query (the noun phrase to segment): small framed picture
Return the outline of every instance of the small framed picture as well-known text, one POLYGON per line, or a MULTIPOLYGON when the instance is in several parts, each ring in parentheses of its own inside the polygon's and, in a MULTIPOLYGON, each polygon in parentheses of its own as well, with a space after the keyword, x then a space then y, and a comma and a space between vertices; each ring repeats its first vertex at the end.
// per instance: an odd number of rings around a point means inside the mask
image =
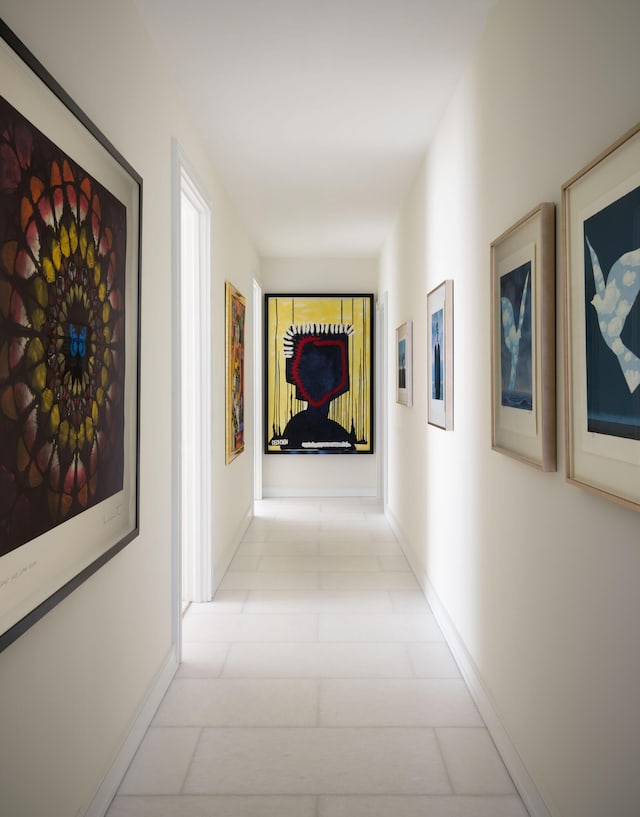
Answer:
POLYGON ((228 280, 225 284, 226 312, 226 452, 226 464, 228 464, 244 450, 244 380, 246 299, 228 280))
POLYGON ((567 480, 635 510, 640 510, 640 122, 562 187, 565 308, 566 444, 567 480))
POLYGON ((412 362, 412 322, 410 321, 403 324, 396 329, 396 402, 403 405, 412 406, 413 387, 412 362))
POLYGON ((492 448, 545 471, 556 471, 555 326, 555 207, 553 203, 542 203, 491 243, 492 431, 492 448))
POLYGON ((453 429, 453 281, 449 278, 427 294, 428 328, 428 401, 428 423, 447 430, 453 429))

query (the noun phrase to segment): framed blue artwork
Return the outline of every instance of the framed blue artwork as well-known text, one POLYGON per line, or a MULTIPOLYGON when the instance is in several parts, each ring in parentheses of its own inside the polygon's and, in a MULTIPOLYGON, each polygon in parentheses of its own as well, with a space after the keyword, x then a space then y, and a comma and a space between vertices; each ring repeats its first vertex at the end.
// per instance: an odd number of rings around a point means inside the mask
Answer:
POLYGON ((427 324, 428 328, 427 373, 428 390, 427 399, 427 419, 429 424, 448 430, 453 429, 453 280, 447 279, 427 294, 427 324))
POLYGON ((555 335, 555 207, 553 203, 543 203, 522 218, 491 243, 492 367, 492 448, 546 471, 554 471, 556 466, 555 335))
POLYGON ((563 186, 564 267, 566 335, 565 340, 567 452, 567 479, 579 485, 640 511, 640 130, 639 123, 563 186))

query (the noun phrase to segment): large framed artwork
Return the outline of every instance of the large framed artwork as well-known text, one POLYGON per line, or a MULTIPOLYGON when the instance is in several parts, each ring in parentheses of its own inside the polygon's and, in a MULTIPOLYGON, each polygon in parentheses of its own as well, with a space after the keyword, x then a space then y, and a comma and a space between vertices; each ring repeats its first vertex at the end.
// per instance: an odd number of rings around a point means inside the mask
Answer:
POLYGON ((639 123, 563 186, 563 247, 565 302, 566 435, 567 477, 569 481, 636 510, 640 510, 640 130, 639 123))
POLYGON ((427 351, 428 375, 427 415, 428 423, 447 430, 453 429, 453 280, 447 279, 427 295, 427 316, 428 347, 427 351))
POLYGON ((264 342, 265 410, 265 452, 285 454, 368 454, 373 452, 373 337, 373 294, 319 295, 267 295, 265 299, 264 342))
POLYGON ((0 21, 0 363, 0 649, 4 649, 130 542, 138 532, 139 318, 139 283, 142 183, 139 176, 17 38, 0 21))
POLYGON ((225 282, 226 315, 226 463, 229 463, 244 450, 244 373, 246 300, 230 282, 225 282))
POLYGON ((410 321, 403 324, 396 329, 396 402, 403 405, 412 406, 413 388, 412 355, 412 322, 410 321))
POLYGON ((555 205, 545 201, 491 243, 492 433, 492 448, 545 471, 554 471, 556 467, 555 334, 555 205))

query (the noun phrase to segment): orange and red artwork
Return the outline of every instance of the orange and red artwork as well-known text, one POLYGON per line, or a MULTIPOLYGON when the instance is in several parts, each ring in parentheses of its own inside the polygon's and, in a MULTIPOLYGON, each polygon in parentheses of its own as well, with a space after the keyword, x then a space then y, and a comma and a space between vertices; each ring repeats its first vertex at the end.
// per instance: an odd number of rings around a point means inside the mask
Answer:
POLYGON ((244 377, 245 355, 245 326, 246 300, 232 284, 226 282, 226 388, 226 463, 230 462, 244 450, 244 377))

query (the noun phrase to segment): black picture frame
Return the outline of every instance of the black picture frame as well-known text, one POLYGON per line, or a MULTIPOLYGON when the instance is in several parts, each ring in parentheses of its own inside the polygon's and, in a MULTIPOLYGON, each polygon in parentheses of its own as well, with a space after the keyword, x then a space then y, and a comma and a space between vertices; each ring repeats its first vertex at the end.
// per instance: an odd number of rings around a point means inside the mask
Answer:
POLYGON ((321 294, 285 294, 264 295, 264 453, 269 454, 370 454, 374 451, 374 295, 369 293, 321 294))
POLYGON ((0 61, 4 174, 0 194, 0 290, 0 361, 0 445, 5 444, 0 476, 0 544, 0 652, 8 647, 131 542, 139 533, 140 342, 142 178, 16 35, 0 19, 0 61), (28 365, 16 362, 15 346, 26 359, 29 346, 48 349, 35 364, 40 374, 31 376, 28 407, 18 399, 28 365), (36 529, 21 520, 33 505, 43 518, 45 493, 52 518, 36 529), (41 313, 13 308, 30 288, 41 298, 41 313), (6 442, 16 437, 20 450, 15 455, 6 442), (86 311, 85 324, 77 323, 80 306, 86 311), (65 456, 74 463, 61 474, 65 456), (21 202, 23 216, 18 221, 16 202, 21 202), (15 457, 15 473, 6 463, 15 457), (16 224, 24 231, 15 240, 16 224), (28 258, 28 271, 20 259, 28 258))

